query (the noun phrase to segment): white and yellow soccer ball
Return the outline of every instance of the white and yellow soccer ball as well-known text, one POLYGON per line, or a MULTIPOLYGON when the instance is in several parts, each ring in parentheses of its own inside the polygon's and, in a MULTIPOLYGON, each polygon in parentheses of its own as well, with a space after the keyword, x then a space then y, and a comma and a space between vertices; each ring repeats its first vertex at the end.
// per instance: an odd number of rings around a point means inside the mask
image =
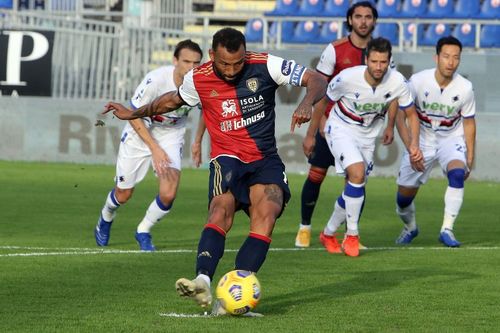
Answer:
POLYGON ((216 289, 216 297, 227 312, 234 315, 241 315, 250 311, 256 307, 261 297, 261 289, 260 284, 255 274, 249 271, 243 270, 234 270, 225 274, 220 280, 216 289))

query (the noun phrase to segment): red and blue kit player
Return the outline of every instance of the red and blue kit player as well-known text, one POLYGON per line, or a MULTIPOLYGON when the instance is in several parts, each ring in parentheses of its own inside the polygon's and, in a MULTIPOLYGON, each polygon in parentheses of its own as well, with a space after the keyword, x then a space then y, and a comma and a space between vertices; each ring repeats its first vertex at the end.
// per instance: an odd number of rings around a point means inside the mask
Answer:
POLYGON ((235 269, 258 272, 265 260, 270 244, 274 225, 290 196, 284 165, 277 153, 275 134, 275 93, 278 87, 287 84, 307 87, 307 92, 292 116, 291 130, 310 120, 313 106, 325 95, 327 82, 321 75, 294 62, 263 53, 247 52, 245 39, 242 33, 232 28, 220 29, 213 37, 212 48, 209 53, 211 60, 187 74, 178 92, 164 94, 148 105, 133 112, 116 103, 108 103, 106 112, 112 110, 119 119, 130 119, 170 112, 185 104, 192 106, 201 104, 203 117, 211 142, 211 154, 209 188, 209 209, 208 220, 202 232, 198 246, 196 266, 196 278, 192 280, 181 278, 176 283, 176 289, 181 296, 191 298, 204 308, 212 303, 210 284, 219 261, 223 255, 226 235, 232 226, 235 212, 241 208, 250 216, 250 232, 236 256, 235 269))

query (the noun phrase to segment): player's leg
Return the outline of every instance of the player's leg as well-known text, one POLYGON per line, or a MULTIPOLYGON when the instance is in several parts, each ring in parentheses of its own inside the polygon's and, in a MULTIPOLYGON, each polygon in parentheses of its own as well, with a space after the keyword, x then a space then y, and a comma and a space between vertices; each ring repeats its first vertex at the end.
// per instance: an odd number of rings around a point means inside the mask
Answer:
POLYGON ((141 181, 145 176, 149 168, 150 158, 134 145, 130 145, 129 140, 126 142, 121 142, 117 159, 115 181, 116 187, 108 193, 97 224, 94 230, 94 234, 97 246, 106 246, 110 238, 110 230, 116 214, 117 210, 131 198, 135 185, 141 181))
POLYGON ((210 290, 210 285, 216 270, 218 264, 224 253, 226 233, 231 229, 236 208, 236 201, 234 196, 230 190, 233 185, 232 183, 238 178, 238 160, 229 158, 219 158, 214 160, 210 164, 209 193, 209 198, 210 202, 208 220, 201 234, 198 246, 196 265, 196 278, 192 280, 184 278, 177 280, 176 285, 176 289, 180 296, 191 298, 201 306, 205 307, 211 304, 212 298, 210 290))
POLYGON ((342 193, 335 202, 333 211, 324 229, 320 234, 319 239, 320 241, 329 253, 341 253, 341 247, 337 240, 337 236, 336 232, 341 225, 346 222, 345 205, 345 201, 342 193))
POLYGON ((465 162, 458 160, 453 160, 448 163, 447 170, 448 186, 445 192, 444 199, 445 204, 444 211, 444 216, 439 239, 443 244, 449 247, 459 247, 461 244, 455 237, 453 232, 454 224, 462 205, 464 196, 464 185, 466 170, 465 162))
POLYGON ((324 137, 320 135, 318 130, 315 137, 316 144, 312 153, 308 161, 310 164, 309 174, 304 183, 301 195, 301 223, 297 235, 296 234, 295 246, 300 247, 310 247, 311 229, 311 220, 319 195, 321 185, 325 178, 326 177, 329 166, 334 165, 334 159, 328 147, 328 145, 324 137))
POLYGON ((142 251, 154 251, 155 247, 152 243, 151 228, 169 213, 175 199, 178 187, 180 176, 180 170, 173 168, 168 168, 165 174, 159 177, 158 176, 159 188, 159 193, 151 202, 143 218, 137 227, 135 237, 142 251))

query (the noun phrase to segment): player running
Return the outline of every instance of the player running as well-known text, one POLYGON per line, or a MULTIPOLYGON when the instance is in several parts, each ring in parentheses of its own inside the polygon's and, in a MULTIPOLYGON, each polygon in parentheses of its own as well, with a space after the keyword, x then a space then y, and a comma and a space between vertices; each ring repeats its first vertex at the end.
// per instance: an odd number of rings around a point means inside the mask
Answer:
POLYGON ((403 156, 397 181, 398 186, 397 199, 397 213, 405 225, 396 242, 398 244, 409 244, 420 233, 416 223, 414 198, 417 194, 419 187, 427 181, 435 163, 439 163, 448 180, 448 185, 444 197, 444 215, 439 237, 439 241, 448 247, 457 247, 461 244, 455 237, 453 231, 454 224, 462 205, 464 194, 464 182, 469 175, 473 165, 476 130, 475 115, 475 100, 471 82, 456 72, 460 63, 462 45, 460 41, 454 37, 442 37, 436 44, 436 68, 424 70, 413 75, 410 80, 409 85, 415 99, 416 108, 420 122, 420 147, 424 155, 425 170, 419 173, 411 168, 407 153, 403 156))
POLYGON ((343 250, 347 256, 359 256, 359 236, 358 223, 365 200, 365 185, 366 179, 373 168, 373 157, 375 146, 375 141, 382 129, 386 113, 392 103, 398 103, 400 109, 404 110, 409 120, 410 133, 406 132, 411 139, 405 138, 413 166, 421 170, 422 155, 418 147, 418 139, 419 125, 412 97, 404 77, 395 70, 388 70, 391 57, 392 48, 390 42, 383 38, 371 39, 367 46, 366 65, 345 69, 330 81, 327 92, 328 98, 335 104, 329 115, 324 130, 327 143, 335 159, 337 173, 345 174, 347 180, 343 193, 339 198, 331 217, 321 235, 322 243, 329 253, 339 253, 343 250), (345 219, 347 223, 347 230, 341 247, 334 234, 345 219))

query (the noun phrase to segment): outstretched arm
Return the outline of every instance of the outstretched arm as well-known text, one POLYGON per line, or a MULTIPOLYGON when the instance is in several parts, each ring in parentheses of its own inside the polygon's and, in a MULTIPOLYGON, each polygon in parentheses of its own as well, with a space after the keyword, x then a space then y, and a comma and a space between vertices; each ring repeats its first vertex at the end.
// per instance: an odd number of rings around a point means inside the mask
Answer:
POLYGON ((141 107, 134 111, 131 111, 120 103, 110 102, 106 105, 103 114, 113 111, 113 114, 118 118, 124 120, 128 120, 161 114, 176 110, 182 105, 186 104, 180 97, 177 91, 170 91, 156 98, 151 102, 141 107))
POLYGON ((322 99, 325 95, 327 86, 327 82, 325 78, 320 74, 311 70, 307 69, 302 79, 301 85, 306 87, 306 94, 294 112, 292 117, 291 128, 291 132, 293 132, 297 124, 299 128, 301 124, 307 122, 311 119, 312 110, 312 106, 322 99))

